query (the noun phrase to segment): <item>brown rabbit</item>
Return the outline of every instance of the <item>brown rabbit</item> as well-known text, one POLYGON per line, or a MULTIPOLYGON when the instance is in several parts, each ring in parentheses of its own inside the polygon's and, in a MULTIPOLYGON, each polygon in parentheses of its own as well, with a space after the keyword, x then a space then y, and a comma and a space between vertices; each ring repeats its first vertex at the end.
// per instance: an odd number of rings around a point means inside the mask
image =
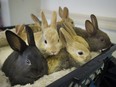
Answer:
POLYGON ((90 50, 93 51, 98 51, 109 48, 111 46, 111 42, 109 37, 106 33, 99 29, 97 20, 96 16, 92 14, 90 17, 91 17, 91 21, 93 22, 91 22, 88 20, 85 21, 85 26, 86 30, 80 28, 74 27, 75 30, 77 34, 78 35, 82 36, 84 39, 85 37, 85 39, 88 43, 90 47, 90 50))

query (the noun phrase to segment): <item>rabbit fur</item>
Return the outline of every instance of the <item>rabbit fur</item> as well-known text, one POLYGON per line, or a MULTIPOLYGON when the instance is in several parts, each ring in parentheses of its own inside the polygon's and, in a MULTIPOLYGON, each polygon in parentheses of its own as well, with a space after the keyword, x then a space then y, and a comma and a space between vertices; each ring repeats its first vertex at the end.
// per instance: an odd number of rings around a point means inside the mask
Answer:
POLYGON ((64 29, 68 31, 67 32, 71 35, 74 40, 82 44, 89 49, 90 49, 89 45, 86 40, 82 37, 77 35, 75 31, 69 22, 64 22, 63 25, 64 25, 64 29))
POLYGON ((62 48, 60 52, 56 55, 49 56, 45 59, 47 59, 48 67, 48 72, 49 74, 59 71, 66 69, 73 68, 71 67, 76 67, 76 68, 80 66, 77 62, 72 59, 70 54, 67 52, 65 48, 62 48))
POLYGON ((71 29, 64 30, 67 28, 63 29, 65 28, 61 28, 60 31, 61 32, 60 36, 64 38, 61 39, 65 45, 67 51, 76 62, 81 65, 85 63, 91 59, 91 55, 89 49, 87 47, 89 46, 84 45, 85 43, 83 45, 83 41, 85 42, 87 42, 83 40, 85 39, 80 38, 82 39, 78 38, 80 36, 77 36, 77 38, 74 34, 74 36, 69 33, 71 31, 66 31, 71 29), (76 37, 76 39, 74 38, 76 37), (66 40, 63 40, 64 39, 66 40), (82 41, 82 44, 81 42, 82 41))
POLYGON ((60 6, 59 8, 59 16, 60 16, 62 20, 58 22, 57 23, 57 27, 58 31, 61 27, 65 27, 63 25, 64 22, 68 22, 69 23, 74 27, 74 22, 69 16, 69 9, 66 7, 63 8, 63 10, 60 6))
POLYGON ((98 51, 109 48, 111 46, 111 42, 109 37, 106 33, 99 29, 98 24, 98 22, 96 17, 93 13, 90 17, 91 17, 91 21, 93 22, 91 22, 88 20, 85 21, 85 26, 86 30, 76 27, 74 27, 74 29, 77 34, 78 35, 84 37, 82 38, 86 38, 85 39, 88 43, 90 47, 90 50, 93 51, 98 51))
POLYGON ((12 86, 13 85, 19 84, 24 85, 28 83, 32 83, 31 84, 36 80, 43 76, 44 75, 48 73, 48 69, 47 62, 43 56, 37 48, 35 44, 33 33, 31 29, 29 28, 31 27, 26 26, 26 29, 28 41, 29 46, 19 37, 14 33, 8 30, 7 29, 6 34, 7 40, 10 46, 14 51, 11 53, 5 61, 2 67, 2 71, 4 72, 6 76, 8 76, 12 86))

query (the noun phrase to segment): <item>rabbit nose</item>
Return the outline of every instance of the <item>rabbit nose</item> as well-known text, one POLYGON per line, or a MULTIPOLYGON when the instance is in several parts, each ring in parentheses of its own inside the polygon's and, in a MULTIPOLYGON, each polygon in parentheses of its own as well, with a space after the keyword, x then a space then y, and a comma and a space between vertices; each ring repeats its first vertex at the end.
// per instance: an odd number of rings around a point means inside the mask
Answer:
POLYGON ((57 53, 57 51, 53 51, 52 50, 51 55, 56 55, 57 53))

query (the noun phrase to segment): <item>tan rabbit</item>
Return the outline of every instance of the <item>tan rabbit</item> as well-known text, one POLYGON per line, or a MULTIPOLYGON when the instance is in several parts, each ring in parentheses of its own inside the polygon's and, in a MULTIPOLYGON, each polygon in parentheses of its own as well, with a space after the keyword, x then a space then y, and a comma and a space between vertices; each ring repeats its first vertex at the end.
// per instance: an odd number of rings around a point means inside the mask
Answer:
MULTIPOLYGON (((50 26, 49 26, 45 16, 43 11, 42 13, 41 11, 42 24, 41 28, 41 32, 39 32, 35 33, 35 39, 37 46, 41 51, 44 55, 54 55, 58 54, 58 53, 62 47, 62 43, 59 37, 56 26, 57 16, 55 11, 53 11, 51 22, 50 26)), ((41 26, 39 24, 38 22, 38 26, 41 26)))
POLYGON ((73 35, 71 35, 63 28, 61 28, 60 31, 63 35, 65 39, 65 43, 66 49, 71 56, 76 62, 80 64, 80 65, 85 63, 91 59, 90 51, 89 50, 86 46, 79 42, 78 42, 77 38, 76 40, 71 36, 73 35))
POLYGON ((57 26, 60 30, 60 26, 61 27, 63 22, 67 22, 71 24, 73 26, 74 26, 74 22, 69 16, 69 11, 67 7, 64 7, 63 10, 60 6, 59 8, 59 16, 60 16, 62 20, 61 21, 57 23, 57 26))

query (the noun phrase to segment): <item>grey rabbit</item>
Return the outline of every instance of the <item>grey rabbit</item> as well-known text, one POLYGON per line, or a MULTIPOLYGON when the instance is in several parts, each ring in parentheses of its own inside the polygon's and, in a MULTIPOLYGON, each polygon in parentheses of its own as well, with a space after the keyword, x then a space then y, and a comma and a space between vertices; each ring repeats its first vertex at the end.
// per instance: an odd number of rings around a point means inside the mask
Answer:
POLYGON ((24 85, 28 83, 34 84, 33 83, 33 82, 41 77, 46 74, 48 74, 48 68, 46 59, 45 59, 38 49, 35 44, 33 33, 29 26, 26 26, 26 30, 27 34, 28 42, 29 45, 25 45, 27 44, 19 37, 14 33, 8 30, 4 33, 6 33, 6 37, 8 42, 10 46, 14 51, 10 54, 4 63, 2 67, 2 70, 9 79, 11 83, 12 86, 17 85, 17 84, 24 85))
POLYGON ((98 24, 98 22, 96 16, 94 14, 90 14, 92 15, 89 17, 91 17, 91 21, 87 20, 85 22, 85 26, 86 30, 78 28, 79 27, 74 27, 75 30, 77 34, 78 35, 82 36, 84 39, 85 37, 85 39, 88 43, 90 47, 90 50, 93 51, 101 51, 110 47, 111 46, 111 42, 109 37, 106 33, 99 29, 98 24))

